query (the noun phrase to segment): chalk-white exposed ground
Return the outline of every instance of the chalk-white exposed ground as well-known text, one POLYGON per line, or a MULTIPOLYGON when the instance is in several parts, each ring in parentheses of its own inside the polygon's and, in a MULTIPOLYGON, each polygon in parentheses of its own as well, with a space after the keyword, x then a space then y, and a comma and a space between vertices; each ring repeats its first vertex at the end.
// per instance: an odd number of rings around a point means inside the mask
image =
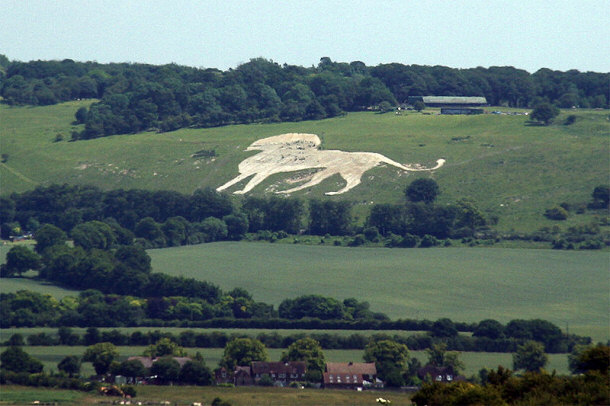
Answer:
POLYGON ((418 164, 404 165, 394 161, 378 153, 364 152, 346 152, 338 150, 319 150, 321 142, 317 134, 289 133, 257 140, 245 150, 260 150, 261 152, 242 161, 238 166, 239 175, 218 188, 218 192, 224 190, 246 179, 251 177, 247 184, 240 190, 233 192, 237 194, 245 194, 273 174, 314 169, 318 170, 304 184, 275 193, 290 193, 317 185, 333 175, 338 174, 346 181, 346 185, 338 191, 325 193, 329 195, 342 194, 360 184, 362 175, 367 171, 380 164, 389 164, 406 171, 420 171, 437 169, 444 165, 445 159, 438 159, 435 168, 425 168, 418 164))

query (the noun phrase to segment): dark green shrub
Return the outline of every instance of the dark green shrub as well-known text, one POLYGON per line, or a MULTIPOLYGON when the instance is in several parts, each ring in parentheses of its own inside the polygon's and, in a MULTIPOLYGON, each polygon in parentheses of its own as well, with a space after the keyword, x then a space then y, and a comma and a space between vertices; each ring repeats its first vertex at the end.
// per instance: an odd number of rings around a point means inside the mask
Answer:
POLYGON ((426 234, 422 239, 419 246, 422 248, 437 246, 439 245, 439 242, 437 238, 431 235, 426 234))
POLYGON ((568 212, 563 207, 559 206, 555 206, 555 207, 546 210, 544 214, 545 217, 552 220, 566 220, 568 216, 568 212))
POLYGON ((137 392, 134 386, 126 385, 125 386, 121 386, 120 388, 126 396, 133 398, 137 396, 137 392))
POLYGON ((572 124, 576 121, 577 117, 576 115, 569 115, 564 122, 564 125, 568 126, 572 124))
POLYGON ((365 237, 363 235, 359 234, 360 235, 356 235, 352 241, 350 241, 349 245, 353 247, 360 246, 366 243, 365 237))
POLYGON ((402 239, 401 243, 400 241, 400 246, 402 247, 411 248, 416 247, 420 241, 419 237, 415 235, 409 234, 407 233, 402 239))
POLYGON ((268 375, 270 374, 263 374, 258 382, 258 385, 263 386, 273 386, 274 382, 272 378, 268 375))
POLYGON ((390 233, 386 239, 385 242, 385 246, 388 247, 399 247, 402 242, 402 237, 398 235, 391 233, 390 233))
POLYGON ((376 242, 379 241, 380 235, 377 227, 372 226, 374 227, 368 227, 363 230, 364 235, 367 240, 372 242, 376 242))

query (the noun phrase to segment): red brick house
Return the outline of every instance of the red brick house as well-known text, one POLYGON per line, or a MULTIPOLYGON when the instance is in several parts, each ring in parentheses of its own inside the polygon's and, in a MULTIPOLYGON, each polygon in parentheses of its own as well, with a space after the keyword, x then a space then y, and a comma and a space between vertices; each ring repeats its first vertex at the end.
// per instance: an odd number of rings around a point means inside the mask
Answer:
POLYGON ((374 363, 356 363, 351 362, 347 363, 326 363, 326 371, 323 375, 324 383, 324 387, 329 388, 353 388, 370 386, 374 386, 376 383, 376 368, 374 363))
POLYGON ((251 371, 251 367, 247 366, 237 366, 234 371, 233 376, 233 383, 237 386, 249 386, 254 384, 254 382, 251 371))
POLYGON ((222 367, 215 370, 215 382, 218 384, 234 383, 233 380, 233 373, 228 371, 226 368, 222 367))

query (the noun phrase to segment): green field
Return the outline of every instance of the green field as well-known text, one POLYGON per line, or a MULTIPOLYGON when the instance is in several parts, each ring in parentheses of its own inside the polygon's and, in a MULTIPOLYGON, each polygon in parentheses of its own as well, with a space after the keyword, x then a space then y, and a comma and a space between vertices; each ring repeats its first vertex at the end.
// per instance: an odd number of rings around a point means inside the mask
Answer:
POLYGON ((0 293, 7 293, 16 292, 20 290, 27 290, 39 293, 48 294, 58 299, 60 299, 66 296, 78 296, 79 291, 67 289, 53 285, 50 283, 40 280, 25 278, 2 278, 0 281, 0 293))
POLYGON ((58 404, 62 405, 79 404, 86 404, 85 398, 89 395, 80 391, 40 388, 26 387, 10 385, 3 385, 0 391, 0 405, 4 405, 45 404, 58 404))
MULTIPOLYGON (((269 329, 211 328, 207 329, 195 328, 169 327, 121 327, 117 328, 109 327, 97 329, 101 332, 116 330, 120 331, 123 335, 130 335, 136 331, 145 333, 159 330, 165 333, 170 333, 177 336, 184 331, 195 331, 199 333, 207 333, 216 332, 223 333, 227 335, 245 335, 251 337, 256 337, 262 333, 270 334, 277 333, 281 336, 285 336, 297 334, 322 334, 327 333, 340 336, 348 336, 354 334, 358 334, 368 337, 380 333, 391 335, 398 335, 402 337, 407 337, 411 335, 425 333, 424 331, 387 330, 380 331, 374 330, 318 330, 288 329, 269 329)), ((57 336, 58 329, 51 327, 37 327, 31 328, 24 327, 20 328, 0 329, 0 343, 9 339, 12 334, 21 334, 26 340, 28 336, 43 333, 53 336, 57 336)), ((86 332, 87 328, 71 328, 71 332, 83 336, 86 332)))
MULTIPOLYGON (((355 406, 376 405, 375 399, 381 396, 389 399, 396 405, 410 405, 410 393, 370 391, 359 392, 352 390, 328 390, 257 387, 241 387, 229 388, 219 387, 165 386, 142 385, 137 387, 137 396, 131 404, 154 402, 153 405, 165 401, 173 405, 190 405, 197 401, 209 406, 215 398, 220 398, 234 406, 251 406, 255 405, 276 406, 294 405, 305 406, 331 405, 336 406, 355 406)), ((48 404, 73 405, 108 404, 114 401, 119 402, 118 398, 106 398, 87 393, 60 390, 11 386, 3 386, 0 395, 0 405, 27 404, 37 401, 48 404)))
MULTIPOLYGON (((75 112, 80 106, 89 105, 90 100, 43 107, 11 107, 0 104, 0 142, 7 161, 0 165, 3 194, 53 183, 94 184, 106 189, 125 188, 170 189, 188 193, 205 186, 217 187, 237 175, 237 163, 252 153, 243 151, 255 139, 288 132, 306 132, 319 134, 324 149, 379 152, 399 162, 430 164, 442 156, 447 164, 432 175, 441 187, 440 204, 470 196, 487 214, 499 217, 498 229, 528 231, 555 224, 541 216, 545 209, 562 202, 587 203, 594 187, 608 182, 610 174, 610 125, 607 112, 587 110, 564 111, 550 127, 526 126, 524 116, 499 115, 461 116, 424 115, 411 113, 399 116, 364 112, 326 120, 305 122, 231 126, 207 129, 185 129, 167 133, 145 133, 106 137, 87 141, 69 142, 75 112), (199 150, 215 150, 217 156, 212 159, 195 159, 190 156, 199 150), (565 126, 561 124, 569 113, 579 116, 573 125, 565 126), (64 141, 54 142, 57 134, 62 134, 64 141)), ((356 213, 363 222, 369 203, 402 202, 404 187, 417 176, 388 167, 379 167, 365 173, 362 184, 344 195, 332 198, 357 201, 356 213)), ((322 197, 324 192, 335 190, 342 181, 336 176, 315 187, 294 194, 306 198, 322 197)), ((283 177, 277 175, 255 189, 254 194, 261 194, 269 184, 283 181, 283 177)), ((585 215, 564 223, 589 221, 585 215)))
POLYGON ((591 336, 597 341, 609 339, 610 277, 608 270, 610 252, 509 249, 440 248, 422 249, 355 248, 239 242, 224 242, 149 251, 155 271, 207 280, 227 290, 237 287, 246 288, 258 300, 277 305, 284 299, 306 294, 318 294, 340 298, 352 297, 370 302, 372 310, 384 312, 392 318, 437 319, 445 316, 458 321, 474 322, 489 318, 505 322, 515 319, 546 319, 573 333, 591 336))
MULTIPOLYGON (((0 293, 9 293, 21 290, 27 290, 39 293, 49 294, 56 298, 60 299, 66 296, 77 296, 79 292, 74 290, 62 288, 42 280, 31 279, 37 275, 37 272, 29 271, 22 275, 25 277, 21 278, 4 278, 0 279, 0 293)), ((14 244, 12 243, 4 243, 0 244, 0 264, 4 264, 6 260, 6 254, 13 245, 28 245, 33 244, 33 241, 26 241, 28 242, 14 244)))

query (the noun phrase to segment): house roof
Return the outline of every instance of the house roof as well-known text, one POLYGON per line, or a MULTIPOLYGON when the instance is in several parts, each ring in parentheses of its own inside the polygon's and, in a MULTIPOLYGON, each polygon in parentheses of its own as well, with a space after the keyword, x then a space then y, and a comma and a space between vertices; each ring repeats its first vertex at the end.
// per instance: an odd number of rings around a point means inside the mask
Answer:
POLYGON ((347 363, 326 363, 326 372, 330 374, 334 374, 365 375, 376 375, 377 373, 375 363, 354 363, 351 362, 347 363))
POLYGON ((140 361, 145 368, 150 368, 152 365, 154 361, 154 359, 149 357, 135 356, 133 356, 128 358, 129 361, 134 360, 140 361))
MULTIPOLYGON (((155 358, 139 356, 133 356, 128 358, 128 360, 136 360, 140 361, 145 368, 151 368, 154 363, 160 359, 161 358, 155 358)), ((179 363, 180 367, 184 366, 185 363, 192 360, 191 358, 187 357, 172 357, 173 359, 179 363)))
POLYGON ((303 361, 279 362, 268 362, 256 361, 251 363, 252 373, 255 374, 286 373, 289 374, 304 374, 306 370, 306 363, 303 361))
POLYGON ((243 374, 250 376, 251 372, 250 371, 250 367, 248 366, 237 366, 235 369, 234 374, 235 376, 243 374))

